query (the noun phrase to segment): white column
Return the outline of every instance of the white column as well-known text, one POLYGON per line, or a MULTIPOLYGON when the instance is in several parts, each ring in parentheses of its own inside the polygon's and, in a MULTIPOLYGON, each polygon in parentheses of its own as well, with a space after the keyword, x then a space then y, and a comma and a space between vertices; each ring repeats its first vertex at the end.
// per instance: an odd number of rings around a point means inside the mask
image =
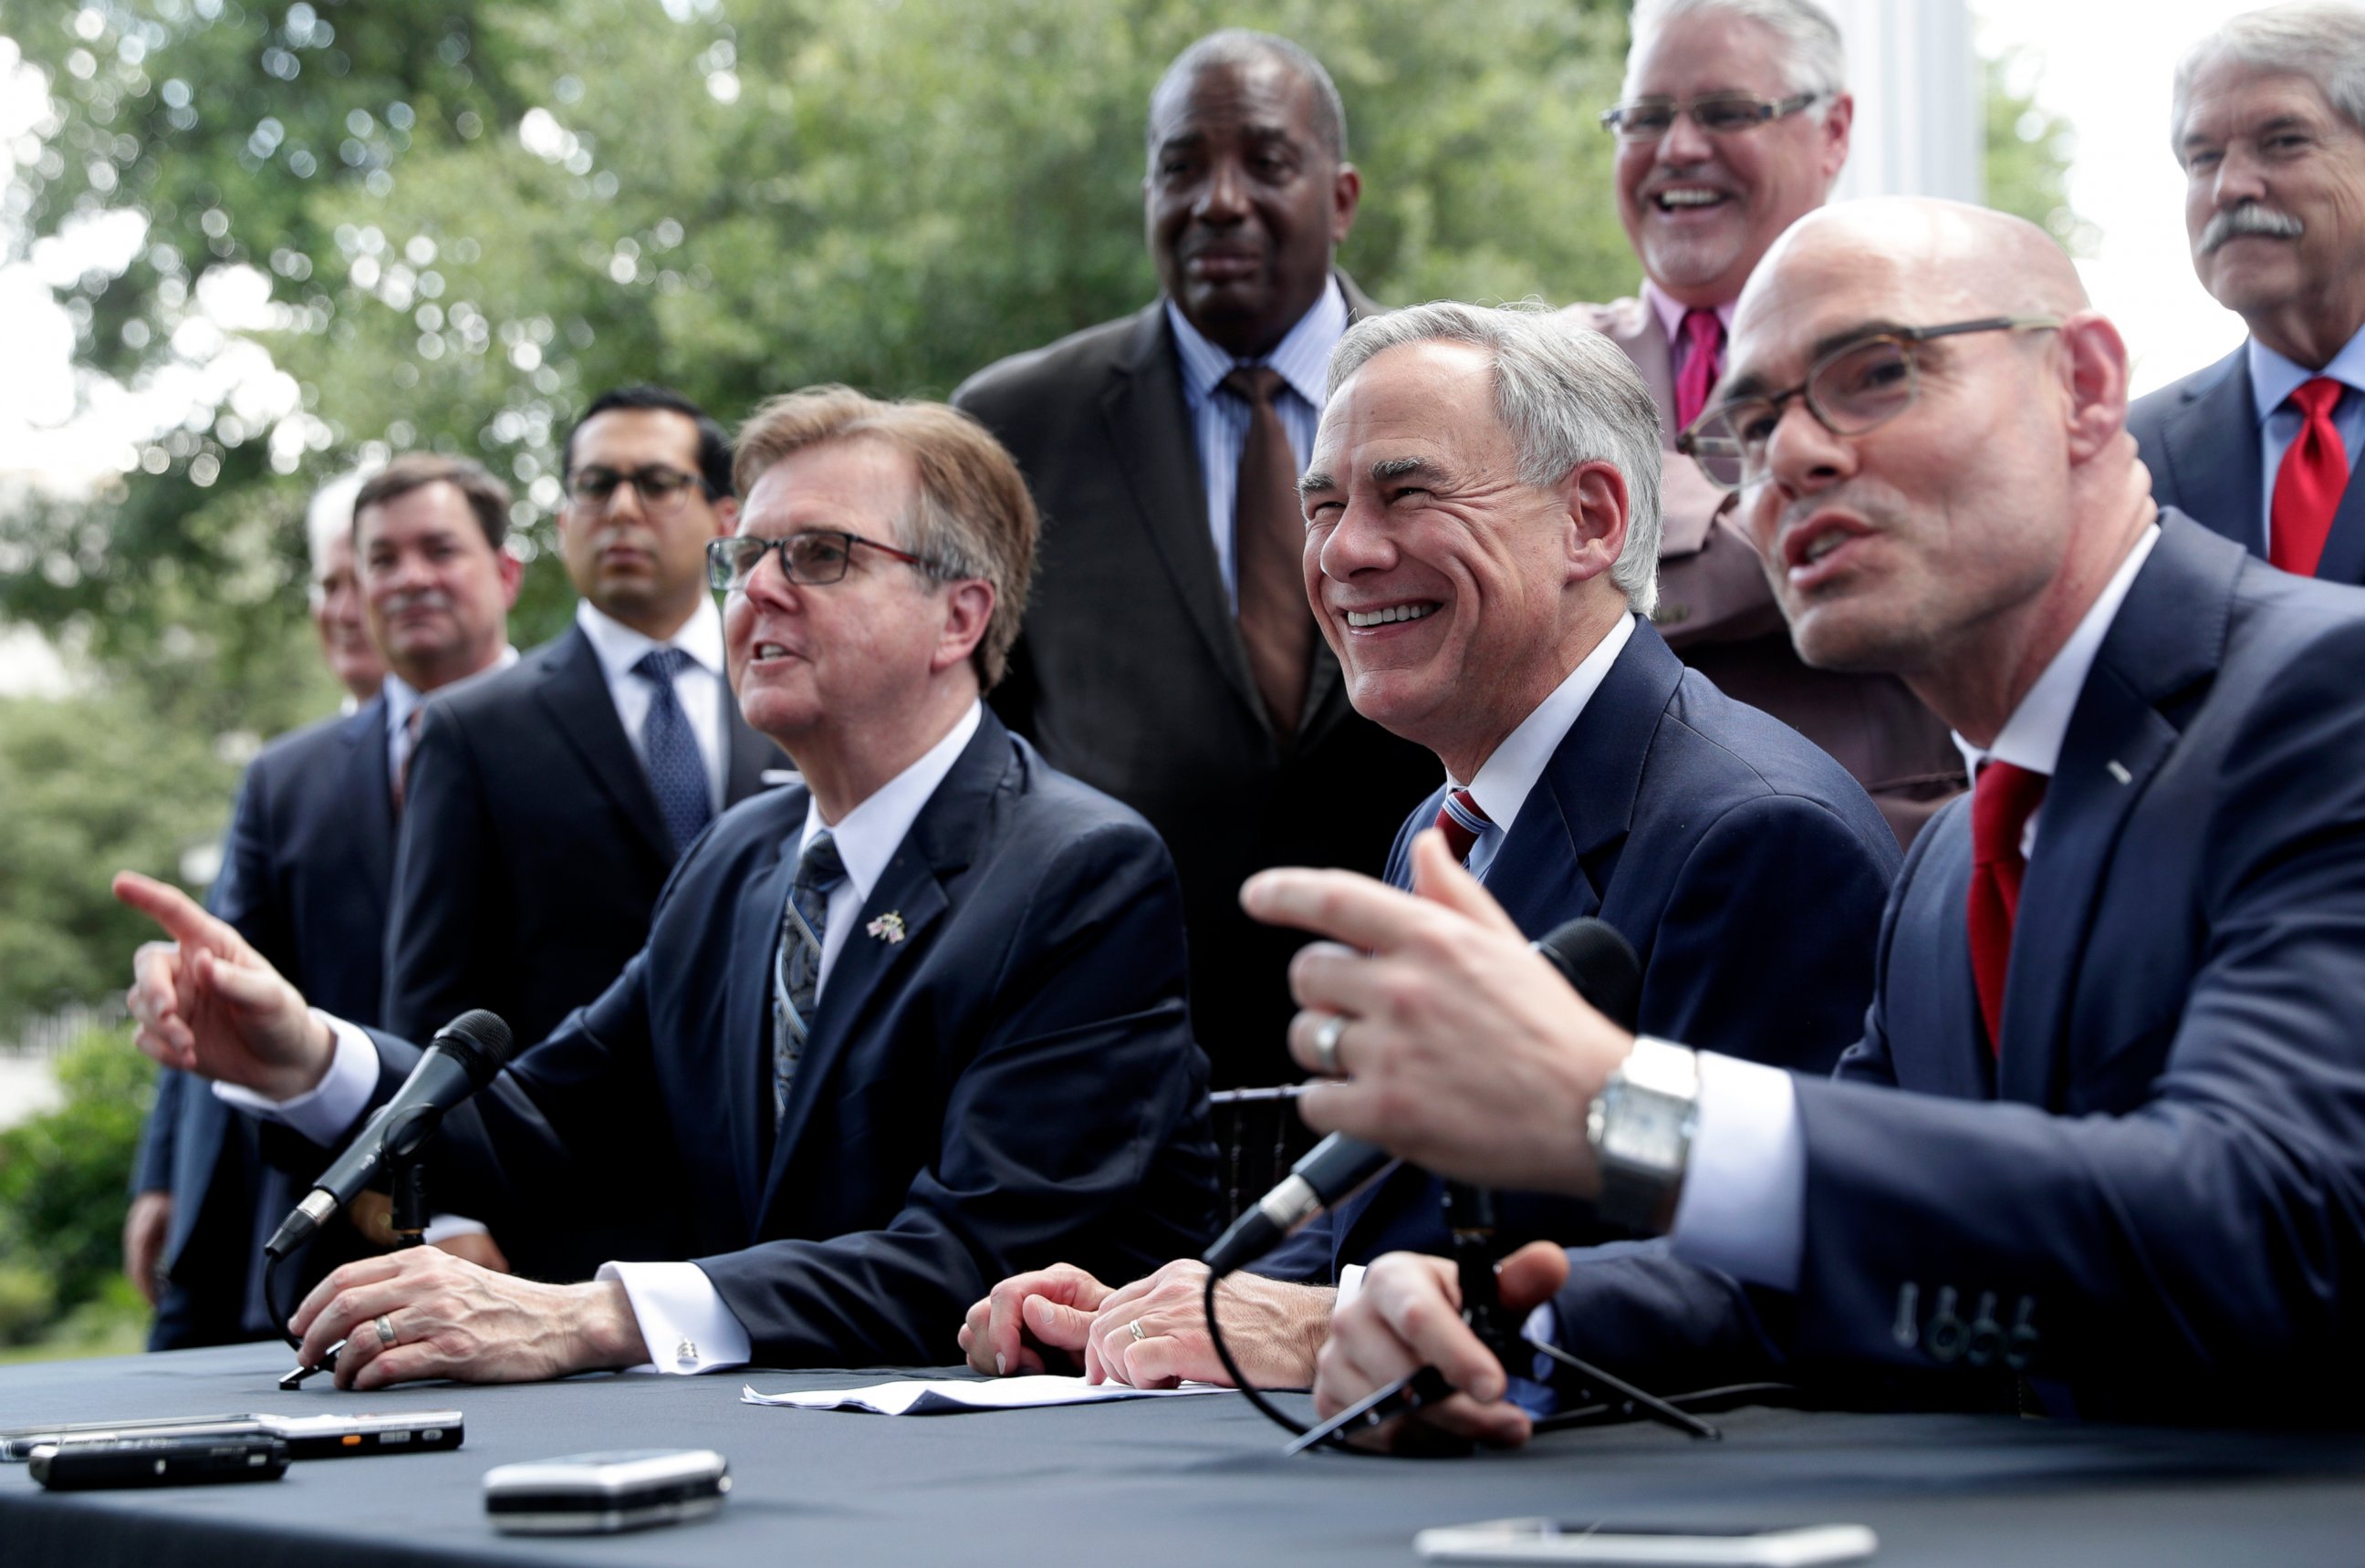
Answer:
POLYGON ((1932 195, 1976 203, 1983 201, 1984 93, 1967 0, 1822 0, 1843 29, 1847 47, 1849 84, 1856 104, 1851 156, 1833 193, 1834 199, 1882 195, 1932 195))

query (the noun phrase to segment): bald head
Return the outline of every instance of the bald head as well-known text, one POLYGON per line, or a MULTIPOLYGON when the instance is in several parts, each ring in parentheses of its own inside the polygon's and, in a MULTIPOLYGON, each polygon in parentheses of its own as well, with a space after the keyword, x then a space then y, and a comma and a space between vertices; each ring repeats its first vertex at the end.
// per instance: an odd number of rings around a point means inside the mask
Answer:
POLYGON ((2051 236, 2026 220, 1990 209, 1932 198, 1897 197, 1850 202, 1813 211, 1796 223, 1774 244, 1742 297, 1734 326, 1736 337, 1746 331, 1753 305, 1761 302, 1785 267, 1896 286, 1922 303, 1921 319, 1930 321, 1995 315, 2069 317, 2089 308, 2088 296, 2068 257, 2051 236))
POLYGON ((1900 674, 1964 735, 1990 734, 2083 612, 2151 514, 2147 478, 2125 431, 2125 347, 2110 322, 2091 309, 2069 258, 2036 226, 1985 209, 1930 199, 1883 199, 1828 207, 1799 220, 1773 247, 1741 298, 1720 400, 1748 480, 1741 512, 1807 663, 1900 674))

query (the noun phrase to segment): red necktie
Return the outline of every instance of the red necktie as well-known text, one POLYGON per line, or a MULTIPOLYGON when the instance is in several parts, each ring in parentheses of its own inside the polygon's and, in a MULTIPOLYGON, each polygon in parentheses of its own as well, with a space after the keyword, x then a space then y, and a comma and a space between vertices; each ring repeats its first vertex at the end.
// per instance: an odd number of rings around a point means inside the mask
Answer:
POLYGON ((1976 990, 1991 1051, 1999 1053, 2007 969, 2025 863, 2021 847, 2028 820, 2043 799, 2048 778, 2007 763, 1990 760, 1978 770, 1972 805, 1973 860, 1967 903, 1968 931, 1976 990))
POLYGON ((2276 567, 2303 576, 2313 576, 2349 479, 2350 468, 2345 446, 2331 416, 2343 390, 2342 383, 2321 375, 2303 384, 2286 401, 2303 415, 2302 426, 2284 454, 2273 487, 2270 521, 2270 560, 2276 567))
POLYGON ((1721 372, 1720 357, 1724 337, 1723 326, 1716 311, 1705 308, 1689 309, 1679 325, 1687 352, 1675 386, 1676 430, 1687 430, 1705 407, 1721 372))
POLYGON ((1492 823, 1467 788, 1452 790, 1439 810, 1434 825, 1443 834, 1456 860, 1465 862, 1476 841, 1492 823))

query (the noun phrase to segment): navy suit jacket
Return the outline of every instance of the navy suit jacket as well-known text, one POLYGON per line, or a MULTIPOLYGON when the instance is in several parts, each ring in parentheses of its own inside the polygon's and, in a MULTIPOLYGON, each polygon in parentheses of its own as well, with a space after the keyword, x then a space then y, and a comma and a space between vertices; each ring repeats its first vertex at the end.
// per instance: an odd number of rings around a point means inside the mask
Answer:
MULTIPOLYGON (((1683 666, 1649 624, 1640 624, 1536 782, 1485 875, 1488 890, 1531 938, 1581 915, 1601 917, 1632 943, 1643 971, 1638 1018, 1642 1031, 1780 1066, 1824 1072, 1863 1028, 1882 907, 1900 857, 1893 834, 1860 785, 1831 757, 1786 725, 1729 698, 1683 666)), ((1449 1245, 1434 1178, 1401 1165, 1254 1266, 1274 1277, 1330 1280, 1338 1267, 1398 1249, 1440 1252, 1449 1245)), ((1568 1241, 1591 1226, 1583 1204, 1507 1193, 1497 1198, 1498 1240, 1507 1246, 1547 1236, 1568 1241)), ((1408 887, 1410 839, 1434 821, 1442 788, 1405 823, 1389 861, 1389 880, 1408 887)))
MULTIPOLYGON (((899 846, 835 959, 780 1129, 770 1129, 769 1002, 772 955, 809 798, 801 787, 768 792, 721 817, 686 855, 661 897, 646 945, 611 986, 444 1123, 432 1172, 439 1204, 484 1218, 529 1271, 584 1273, 604 1258, 696 1260, 750 1335, 757 1362, 776 1365, 936 1364, 957 1358, 955 1336, 966 1307, 1007 1274, 1066 1257, 1126 1279, 1202 1246, 1212 1232, 1216 1192, 1203 1060, 1186 1016, 1180 895, 1166 848, 1133 812, 1055 771, 989 714, 899 846), (900 942, 869 929, 891 913, 901 916, 900 942)), ((380 1036, 382 1100, 417 1060, 414 1047, 380 1036)))
MULTIPOLYGON (((383 699, 275 740, 248 767, 207 904, 316 1004, 364 1024, 376 1022, 381 982, 381 954, 394 841, 383 699)), ((255 1331, 242 1325, 250 1265, 266 1231, 284 1215, 284 1183, 271 1181, 257 1151, 255 1126, 217 1100, 206 1084, 168 1070, 162 1073, 134 1186, 140 1190, 170 1190, 174 1206, 162 1260, 169 1280, 151 1338, 153 1349, 171 1349, 250 1338, 255 1331)))
MULTIPOLYGON (((392 1034, 423 1040, 462 1011, 482 1007, 502 1015, 521 1042, 544 1038, 574 1008, 594 999, 645 941, 651 913, 677 855, 644 768, 620 722, 596 652, 579 626, 527 655, 507 672, 431 700, 412 759, 387 932, 384 1005, 375 1015, 392 1034)), ((778 745, 746 727, 725 683, 720 697, 726 754, 725 806, 757 792, 764 768, 787 766, 778 745)))
POLYGON ((1695 1341, 1676 1357, 1697 1380, 1731 1374, 1697 1355, 1765 1336, 1801 1375, 1872 1373, 1911 1381, 1922 1394, 1967 1394, 2016 1360, 2051 1403, 2090 1414, 2172 1418, 2350 1419, 2365 1370, 2354 1352, 2365 1303, 2365 594, 2272 571, 2182 516, 2169 511, 2081 691, 2046 798, 2023 891, 2005 996, 2001 1061, 1991 1061, 1973 990, 1965 921, 1971 837, 1967 806, 1951 806, 1916 843, 1890 900, 1867 1032, 1830 1081, 1797 1085, 1806 1158, 1804 1249, 1794 1323, 1759 1329, 1716 1307, 1721 1283, 1687 1288, 1668 1262, 1606 1264, 1563 1296, 1563 1324, 1618 1361, 1666 1361, 1667 1322, 1653 1325, 1651 1304, 1695 1341))
MULTIPOLYGON (((2246 344, 2220 362, 2143 398, 2130 407, 2126 424, 2138 439, 2140 455, 2152 475, 2154 496, 2163 508, 2175 507, 2211 529, 2263 557, 2266 542, 2263 464, 2246 344)), ((2365 485, 2352 476, 2314 575, 2328 581, 2365 584, 2365 485)))

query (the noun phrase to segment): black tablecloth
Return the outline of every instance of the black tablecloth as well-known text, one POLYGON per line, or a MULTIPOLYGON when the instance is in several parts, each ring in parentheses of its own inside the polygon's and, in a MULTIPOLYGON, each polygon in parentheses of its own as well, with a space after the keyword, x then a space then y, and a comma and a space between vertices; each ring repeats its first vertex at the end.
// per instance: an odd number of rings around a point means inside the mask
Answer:
POLYGON ((275 1391, 285 1350, 247 1347, 0 1370, 0 1424, 215 1412, 461 1407, 467 1442, 455 1452, 298 1462, 280 1483, 144 1492, 44 1494, 21 1465, 0 1466, 0 1563, 301 1565, 538 1562, 603 1563, 1007 1563, 1030 1568, 1151 1568, 1157 1564, 1411 1562, 1417 1529, 1522 1514, 1657 1525, 1858 1522, 1879 1532, 1882 1564, 2365 1562, 2365 1436, 2094 1428, 1996 1417, 1844 1415, 1757 1409, 1721 1417, 1727 1440, 1711 1446, 1644 1426, 1552 1434, 1522 1451, 1427 1462, 1277 1453, 1283 1436, 1233 1395, 916 1418, 743 1406, 739 1388, 846 1387, 911 1372, 765 1372, 687 1379, 626 1374, 498 1388, 434 1384, 375 1394, 275 1391), (484 1516, 479 1479, 492 1465, 602 1448, 711 1447, 729 1457, 736 1486, 716 1519, 621 1536, 542 1540, 497 1536, 484 1516))

